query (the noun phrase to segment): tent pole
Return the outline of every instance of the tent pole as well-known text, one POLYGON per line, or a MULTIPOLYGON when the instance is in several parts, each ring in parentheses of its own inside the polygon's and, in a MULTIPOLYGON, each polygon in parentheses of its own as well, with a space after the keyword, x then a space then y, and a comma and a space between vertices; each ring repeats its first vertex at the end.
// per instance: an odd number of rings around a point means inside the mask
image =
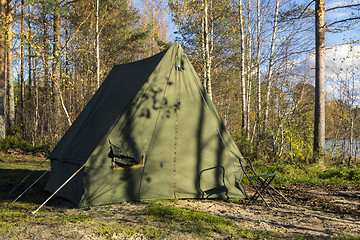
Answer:
POLYGON ((48 172, 50 171, 51 167, 44 173, 33 183, 22 193, 11 203, 14 203, 25 193, 34 185, 48 172))
MULTIPOLYGON (((36 171, 34 170, 30 172, 22 181, 9 192, 10 194, 16 189, 29 177, 36 171)), ((38 166, 40 166, 48 159, 45 159, 45 160, 41 162, 38 166)))
POLYGON ((33 215, 44 205, 59 191, 72 179, 75 175, 83 169, 85 165, 82 165, 78 170, 63 183, 49 198, 34 211, 32 213, 33 215))

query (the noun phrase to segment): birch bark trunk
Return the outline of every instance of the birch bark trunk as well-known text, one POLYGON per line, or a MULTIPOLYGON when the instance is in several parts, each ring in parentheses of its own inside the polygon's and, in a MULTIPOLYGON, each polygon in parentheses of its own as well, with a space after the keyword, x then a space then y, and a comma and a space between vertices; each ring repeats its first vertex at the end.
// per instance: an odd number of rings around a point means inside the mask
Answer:
POLYGON ((256 67, 256 72, 257 92, 257 112, 256 116, 257 128, 257 134, 258 138, 257 141, 259 141, 260 131, 261 128, 260 123, 260 117, 262 109, 261 102, 261 82, 260 69, 261 41, 261 0, 257 0, 257 48, 256 67))
POLYGON ((240 37, 240 49, 241 53, 240 58, 240 73, 241 91, 242 121, 242 128, 247 136, 248 137, 249 130, 248 129, 247 105, 246 92, 245 69, 245 38, 244 33, 243 12, 243 5, 242 0, 239 0, 239 14, 238 19, 239 17, 240 37))
POLYGON ((272 88, 273 76, 272 78, 273 73, 274 55, 275 43, 277 31, 278 22, 279 6, 279 0, 277 0, 276 3, 274 19, 273 26, 272 39, 270 53, 269 61, 269 65, 267 79, 267 89, 265 103, 264 119, 263 128, 263 132, 265 132, 268 120, 269 108, 270 96, 272 88))

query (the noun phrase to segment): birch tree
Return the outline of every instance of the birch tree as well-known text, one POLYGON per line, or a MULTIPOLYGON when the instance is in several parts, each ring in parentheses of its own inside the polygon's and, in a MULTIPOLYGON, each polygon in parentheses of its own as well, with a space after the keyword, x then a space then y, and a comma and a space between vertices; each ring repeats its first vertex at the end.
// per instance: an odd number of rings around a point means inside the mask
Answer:
POLYGON ((249 135, 248 123, 247 96, 247 88, 245 80, 245 36, 243 16, 243 5, 242 0, 239 0, 238 4, 239 14, 238 19, 239 19, 240 41, 240 71, 241 93, 242 115, 242 129, 244 129, 246 135, 248 139, 249 135))
POLYGON ((274 15, 273 26, 271 43, 269 61, 267 77, 266 81, 267 83, 266 95, 265 104, 264 118, 263 127, 263 132, 265 132, 268 120, 269 106, 270 96, 272 88, 273 74, 273 70, 275 50, 275 44, 277 31, 278 21, 279 9, 280 1, 276 0, 276 5, 274 15))
POLYGON ((260 139, 260 131, 261 127, 260 118, 262 110, 261 93, 261 68, 260 64, 261 58, 261 0, 257 0, 257 44, 256 65, 256 73, 257 93, 257 102, 256 125, 257 127, 254 127, 255 130, 257 128, 258 142, 260 139))
POLYGON ((5 105, 5 94, 6 64, 6 47, 5 49, 6 43, 5 45, 6 39, 6 30, 7 26, 6 15, 6 0, 0 0, 0 139, 4 139, 6 135, 5 117, 5 113, 4 109, 5 105))

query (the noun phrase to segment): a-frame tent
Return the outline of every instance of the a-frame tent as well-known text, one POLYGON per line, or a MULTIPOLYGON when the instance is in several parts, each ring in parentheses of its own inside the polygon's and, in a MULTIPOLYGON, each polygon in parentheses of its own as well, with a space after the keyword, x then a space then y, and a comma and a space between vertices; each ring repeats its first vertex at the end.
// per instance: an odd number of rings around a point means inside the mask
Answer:
POLYGON ((241 155, 214 106, 205 91, 193 67, 179 44, 175 43, 168 49, 147 59, 131 63, 114 66, 109 75, 49 156, 52 168, 50 178, 46 186, 46 190, 53 193, 73 174, 82 167, 81 171, 56 194, 81 207, 114 203, 131 200, 169 199, 180 198, 225 198, 245 198, 245 193, 239 184, 243 176, 239 161, 241 155))

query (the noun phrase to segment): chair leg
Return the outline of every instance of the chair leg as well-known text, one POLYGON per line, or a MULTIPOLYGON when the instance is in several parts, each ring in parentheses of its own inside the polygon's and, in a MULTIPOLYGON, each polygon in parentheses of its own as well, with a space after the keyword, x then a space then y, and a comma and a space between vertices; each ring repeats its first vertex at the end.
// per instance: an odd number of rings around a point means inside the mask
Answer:
POLYGON ((263 187, 263 191, 261 192, 266 191, 268 194, 276 204, 278 207, 279 205, 279 203, 274 197, 269 190, 268 187, 270 187, 276 191, 278 193, 279 193, 270 183, 273 181, 274 177, 270 178, 268 184, 267 181, 269 177, 264 180, 263 178, 258 178, 262 185, 266 185, 265 184, 267 185, 263 187))
POLYGON ((260 188, 257 188, 253 182, 249 179, 256 192, 255 193, 251 198, 253 201, 254 202, 256 201, 259 196, 260 196, 265 203, 268 208, 271 208, 265 200, 262 194, 266 191, 270 196, 275 203, 279 206, 279 203, 278 202, 270 192, 268 188, 270 185, 272 188, 271 183, 274 179, 274 176, 268 176, 270 177, 266 177, 265 180, 261 178, 258 178, 261 184, 260 188))
MULTIPOLYGON (((269 187, 281 197, 289 204, 291 204, 289 200, 280 192, 270 184, 267 186, 269 187)), ((267 192, 271 197, 277 204, 279 207, 279 204, 277 200, 275 200, 275 199, 270 192, 268 188, 266 190, 267 192)), ((258 179, 263 182, 264 180, 261 178, 258 179)))
POLYGON ((269 204, 266 201, 261 193, 263 192, 262 188, 259 190, 255 185, 250 178, 250 177, 247 176, 247 173, 246 175, 253 188, 255 189, 255 194, 250 198, 251 200, 246 206, 252 202, 255 202, 260 195, 261 198, 269 209, 270 208, 269 204))
POLYGON ((291 204, 291 202, 279 191, 271 185, 269 185, 270 189, 271 187, 272 189, 273 190, 278 194, 289 204, 291 204))

